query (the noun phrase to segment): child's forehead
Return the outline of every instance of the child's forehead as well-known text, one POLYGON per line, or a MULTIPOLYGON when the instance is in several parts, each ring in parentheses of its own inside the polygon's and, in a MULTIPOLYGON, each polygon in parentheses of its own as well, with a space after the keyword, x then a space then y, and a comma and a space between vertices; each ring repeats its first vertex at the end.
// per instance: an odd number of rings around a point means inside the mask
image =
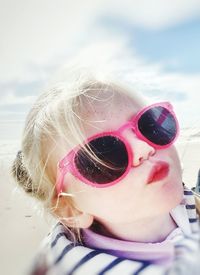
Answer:
POLYGON ((136 98, 132 98, 125 95, 116 94, 110 101, 104 101, 98 102, 98 104, 94 104, 89 106, 84 109, 82 109, 80 115, 82 119, 82 123, 85 133, 89 138, 92 134, 96 134, 102 131, 116 130, 122 124, 126 122, 134 115, 144 106, 144 102, 136 98))
POLYGON ((137 106, 143 104, 143 99, 140 97, 134 92, 124 92, 117 90, 113 90, 110 89, 106 90, 96 90, 91 94, 84 94, 82 98, 83 105, 87 105, 96 107, 96 109, 106 109, 104 108, 110 106, 111 110, 113 107, 113 109, 120 106, 120 105, 133 106, 131 105, 137 106))

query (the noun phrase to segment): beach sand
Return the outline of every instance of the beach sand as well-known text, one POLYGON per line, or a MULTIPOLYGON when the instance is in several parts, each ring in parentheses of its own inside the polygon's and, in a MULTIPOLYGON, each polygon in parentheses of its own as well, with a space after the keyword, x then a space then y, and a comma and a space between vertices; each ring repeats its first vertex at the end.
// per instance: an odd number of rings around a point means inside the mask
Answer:
MULTIPOLYGON (((30 264, 32 259, 38 248, 41 241, 48 232, 52 224, 40 214, 36 211, 34 201, 18 189, 16 189, 16 186, 13 181, 8 175, 8 167, 12 158, 10 154, 7 158, 7 155, 1 157, 0 168, 0 176, 1 180, 0 189, 0 225, 1 229, 0 240, 0 257, 1 261, 0 268, 0 274, 13 275, 20 275, 25 274, 26 269, 30 264)), ((200 141, 193 141, 191 142, 177 144, 177 148, 183 165, 183 180, 188 187, 193 187, 196 183, 198 169, 200 168, 200 141)))
POLYGON ((25 270, 29 266, 33 256, 36 251, 41 240, 47 234, 49 226, 48 224, 42 216, 40 216, 34 205, 33 200, 28 197, 21 190, 17 190, 15 185, 9 176, 8 177, 7 165, 1 166, 0 173, 1 182, 0 187, 0 226, 1 230, 0 239, 0 274, 13 275, 20 275, 25 274, 25 270))

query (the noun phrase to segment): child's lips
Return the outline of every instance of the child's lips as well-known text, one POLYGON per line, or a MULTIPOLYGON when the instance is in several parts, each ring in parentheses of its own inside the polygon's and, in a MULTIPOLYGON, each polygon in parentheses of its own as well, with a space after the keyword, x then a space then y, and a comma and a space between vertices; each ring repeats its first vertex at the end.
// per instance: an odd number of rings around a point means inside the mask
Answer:
POLYGON ((155 164, 150 172, 149 176, 148 177, 147 184, 149 184, 159 181, 163 179, 168 176, 169 170, 169 164, 166 162, 160 161, 156 163, 155 164))

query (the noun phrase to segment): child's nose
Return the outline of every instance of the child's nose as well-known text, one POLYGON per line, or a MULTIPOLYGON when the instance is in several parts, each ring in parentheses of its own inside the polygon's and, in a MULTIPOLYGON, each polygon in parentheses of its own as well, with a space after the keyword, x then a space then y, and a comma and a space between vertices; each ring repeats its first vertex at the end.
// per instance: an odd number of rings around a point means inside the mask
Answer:
POLYGON ((133 155, 133 161, 132 165, 134 166, 138 166, 144 162, 142 161, 149 159, 149 157, 154 155, 156 151, 155 148, 150 145, 146 142, 138 138, 132 130, 126 132, 127 137, 129 141, 133 155))
POLYGON ((144 162, 142 161, 149 159, 149 157, 154 155, 156 151, 153 147, 144 141, 141 140, 137 138, 135 138, 134 144, 131 145, 133 152, 133 161, 132 165, 134 166, 138 166, 144 162))

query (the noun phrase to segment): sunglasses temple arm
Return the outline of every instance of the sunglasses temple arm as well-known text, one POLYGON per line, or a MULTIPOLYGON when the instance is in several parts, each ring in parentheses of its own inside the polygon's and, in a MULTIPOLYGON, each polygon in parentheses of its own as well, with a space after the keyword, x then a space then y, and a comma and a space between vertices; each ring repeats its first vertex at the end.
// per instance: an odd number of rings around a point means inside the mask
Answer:
POLYGON ((59 195, 62 191, 63 186, 63 182, 65 174, 65 173, 64 171, 59 169, 58 167, 57 170, 57 175, 56 180, 56 184, 55 188, 56 187, 57 194, 59 197, 59 195))

